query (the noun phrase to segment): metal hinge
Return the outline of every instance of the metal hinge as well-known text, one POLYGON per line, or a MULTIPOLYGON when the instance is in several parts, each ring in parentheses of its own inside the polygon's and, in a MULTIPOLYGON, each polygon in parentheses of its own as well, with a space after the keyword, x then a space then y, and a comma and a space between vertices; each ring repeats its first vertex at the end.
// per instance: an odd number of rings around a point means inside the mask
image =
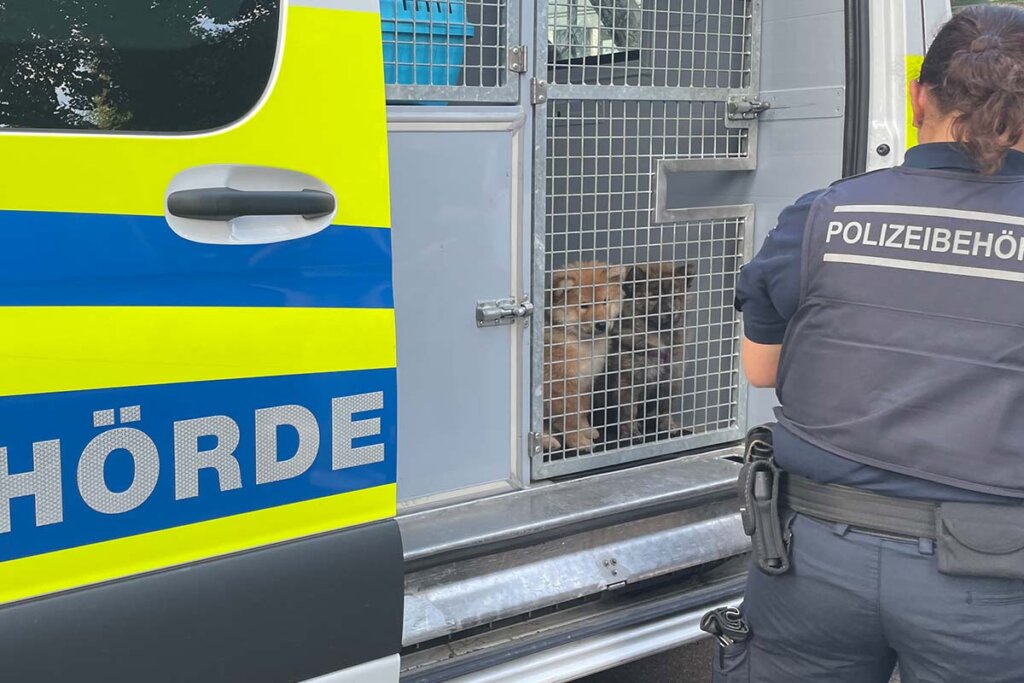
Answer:
POLYGON ((507 62, 509 70, 516 73, 526 73, 528 69, 528 50, 526 45, 517 45, 509 47, 508 56, 507 62))
POLYGON ((513 324, 516 320, 523 319, 528 320, 534 309, 534 305, 525 298, 518 302, 512 298, 496 300, 481 301, 476 304, 476 322, 478 327, 488 327, 513 324))
POLYGON ((548 82, 542 79, 532 78, 530 85, 530 91, 531 103, 534 105, 541 104, 547 101, 547 96, 548 82))
POLYGON ((771 108, 771 103, 757 99, 754 97, 745 95, 730 97, 727 101, 727 118, 732 121, 753 120, 763 113, 771 108))

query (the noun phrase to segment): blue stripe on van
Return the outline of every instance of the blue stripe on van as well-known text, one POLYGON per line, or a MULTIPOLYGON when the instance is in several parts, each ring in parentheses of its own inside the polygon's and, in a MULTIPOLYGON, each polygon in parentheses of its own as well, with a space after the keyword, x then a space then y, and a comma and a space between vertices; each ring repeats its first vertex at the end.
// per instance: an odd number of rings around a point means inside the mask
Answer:
MULTIPOLYGON (((396 482, 396 370, 385 369, 107 389, 0 398, 0 445, 6 449, 8 475, 35 470, 34 442, 59 441, 61 521, 37 527, 35 497, 23 495, 10 500, 11 530, 0 535, 0 562, 388 484, 396 482), (84 501, 79 476, 82 455, 92 440, 113 429, 146 435, 158 452, 157 484, 132 510, 118 513, 98 512, 84 501), (213 416, 232 421, 238 428, 239 441, 227 459, 236 463, 241 485, 233 489, 209 463, 198 472, 198 494, 187 497, 179 496, 176 489, 182 455, 175 428, 183 421, 213 416), (316 457, 304 471, 270 483, 256 483, 256 449, 276 446, 275 460, 286 461, 295 456, 300 440, 296 428, 286 425, 278 428, 275 436, 256 434, 256 410, 286 405, 293 414, 299 405, 311 414, 320 439, 316 457), (332 399, 381 392, 383 408, 352 414, 356 425, 348 431, 337 429, 339 416, 332 408, 332 399), (354 448, 383 444, 383 459, 374 463, 333 468, 333 448, 337 439, 354 448), (94 427, 94 411, 112 410, 112 420, 123 424, 94 427), (125 422, 119 409, 137 405, 135 419, 125 422)), ((120 439, 103 464, 102 484, 113 493, 129 489, 137 475, 130 440, 120 439)), ((218 447, 218 438, 200 430, 191 434, 191 447, 205 452, 218 447)), ((91 477, 83 484, 95 488, 101 481, 91 477)))
POLYGON ((212 245, 190 242, 173 233, 163 217, 39 212, 0 211, 0 305, 93 305, 206 306, 394 308, 391 274, 391 231, 387 229, 333 226, 315 235, 293 241, 260 245, 212 245))

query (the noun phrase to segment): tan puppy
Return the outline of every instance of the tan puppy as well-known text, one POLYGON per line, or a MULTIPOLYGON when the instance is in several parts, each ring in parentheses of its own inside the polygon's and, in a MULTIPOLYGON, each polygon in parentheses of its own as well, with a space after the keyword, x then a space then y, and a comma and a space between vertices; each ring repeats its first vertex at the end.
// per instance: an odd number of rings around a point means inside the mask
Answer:
POLYGON ((590 417, 594 379, 604 371, 609 345, 608 334, 620 312, 623 280, 627 269, 600 262, 574 263, 552 275, 544 334, 544 363, 545 430, 542 438, 545 450, 569 449, 587 451, 592 450, 600 433, 590 425, 590 417), (556 434, 562 434, 561 442, 556 434))

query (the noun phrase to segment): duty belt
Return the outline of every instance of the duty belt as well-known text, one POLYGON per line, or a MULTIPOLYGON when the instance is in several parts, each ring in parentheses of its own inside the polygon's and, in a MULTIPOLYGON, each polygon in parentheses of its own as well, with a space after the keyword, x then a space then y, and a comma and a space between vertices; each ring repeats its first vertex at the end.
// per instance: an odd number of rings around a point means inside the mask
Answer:
POLYGON ((823 485, 793 474, 786 474, 781 479, 780 493, 781 507, 816 518, 841 524, 871 534, 900 538, 930 539, 938 572, 953 576, 1024 580, 1024 504, 961 503, 945 502, 937 504, 886 496, 839 485, 823 485))
POLYGON ((937 505, 917 500, 896 498, 836 484, 821 484, 791 473, 786 473, 782 480, 782 505, 790 510, 830 522, 841 523, 863 531, 913 538, 936 538, 936 521, 937 505))
POLYGON ((800 476, 781 471, 774 463, 772 427, 763 425, 748 431, 743 468, 738 481, 744 532, 751 538, 754 560, 762 572, 769 574, 785 574, 790 568, 791 520, 798 513, 859 529, 866 532, 890 536, 936 539, 938 506, 930 503, 891 497, 840 485, 820 484, 800 476))
POLYGON ((872 533, 903 537, 936 539, 937 533, 938 504, 892 497, 842 485, 818 483, 795 474, 784 472, 774 464, 772 426, 762 425, 750 430, 747 435, 744 464, 739 477, 739 492, 742 502, 741 513, 745 533, 751 537, 755 558, 762 571, 771 574, 785 573, 789 567, 790 523, 794 514, 799 513, 872 533))
POLYGON ((934 543, 921 543, 934 551, 938 572, 954 576, 1024 579, 1024 504, 964 503, 951 502, 933 503, 893 497, 836 484, 820 484, 798 475, 781 471, 774 463, 771 426, 762 425, 748 432, 744 463, 738 479, 743 531, 750 537, 756 567, 768 574, 784 574, 790 568, 791 523, 796 514, 800 514, 878 535, 901 538, 931 539, 934 543))

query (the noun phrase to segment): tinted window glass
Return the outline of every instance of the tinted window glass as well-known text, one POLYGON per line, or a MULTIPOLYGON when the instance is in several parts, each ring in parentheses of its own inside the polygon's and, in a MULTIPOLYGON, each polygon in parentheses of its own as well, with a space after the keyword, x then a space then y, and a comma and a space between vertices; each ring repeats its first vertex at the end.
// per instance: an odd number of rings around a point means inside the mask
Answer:
POLYGON ((221 127, 242 117, 258 102, 270 78, 276 52, 279 0, 0 0, 0 127, 43 129, 85 129, 177 132, 206 130, 221 127))

